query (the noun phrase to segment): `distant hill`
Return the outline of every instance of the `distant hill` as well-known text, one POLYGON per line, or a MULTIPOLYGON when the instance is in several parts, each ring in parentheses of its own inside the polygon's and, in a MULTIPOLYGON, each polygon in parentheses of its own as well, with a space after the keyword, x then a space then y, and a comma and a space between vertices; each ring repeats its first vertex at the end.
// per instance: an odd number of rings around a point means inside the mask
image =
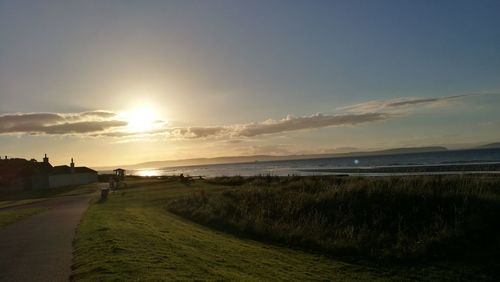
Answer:
MULTIPOLYGON (((159 168, 186 166, 202 165, 221 164, 242 163, 288 160, 309 159, 314 159, 340 157, 362 156, 383 155, 404 154, 428 152, 443 151, 447 150, 447 147, 435 146, 429 147, 420 147, 398 148, 384 150, 359 152, 328 154, 289 155, 281 156, 262 155, 240 156, 233 156, 210 158, 198 158, 178 160, 154 161, 136 164, 119 166, 120 167, 126 169, 159 168)), ((118 166, 102 167, 96 169, 100 171, 114 169, 118 166)))
POLYGON ((483 145, 478 147, 479 148, 483 149, 492 148, 500 148, 500 142, 495 142, 497 143, 492 143, 483 145))
POLYGON ((382 155, 403 154, 418 153, 429 152, 444 151, 449 150, 445 147, 439 146, 430 146, 428 147, 416 147, 398 148, 383 150, 376 151, 360 152, 348 153, 345 155, 357 155, 361 156, 370 155, 382 155))

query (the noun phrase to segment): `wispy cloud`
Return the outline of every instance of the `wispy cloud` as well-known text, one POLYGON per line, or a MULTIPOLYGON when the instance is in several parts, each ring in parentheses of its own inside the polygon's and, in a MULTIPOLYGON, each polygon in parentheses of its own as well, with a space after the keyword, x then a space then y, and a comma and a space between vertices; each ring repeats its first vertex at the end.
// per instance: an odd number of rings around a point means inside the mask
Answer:
POLYGON ((166 127, 152 131, 145 132, 109 131, 95 132, 91 136, 99 136, 123 138, 132 138, 158 136, 163 136, 170 139, 204 139, 211 138, 228 140, 255 137, 265 135, 276 134, 293 131, 313 129, 336 126, 346 126, 386 120, 394 116, 393 114, 381 113, 353 114, 329 115, 319 113, 308 116, 296 117, 289 115, 282 119, 278 120, 269 119, 262 122, 219 126, 199 126, 191 127, 187 126, 181 127, 166 127))
POLYGON ((289 115, 281 120, 268 120, 257 123, 242 124, 223 126, 199 127, 186 127, 168 128, 164 130, 171 138, 185 139, 210 138, 244 138, 302 130, 313 129, 335 126, 357 125, 358 124, 385 120, 391 118, 392 114, 380 113, 356 114, 329 115, 318 113, 309 116, 295 117, 289 115))
POLYGON ((113 128, 126 126, 128 122, 110 119, 116 115, 114 113, 105 111, 92 111, 94 112, 72 113, 23 113, 0 115, 0 134, 11 134, 15 133, 36 134, 47 134, 51 135, 72 134, 80 134, 105 131, 113 128))
POLYGON ((116 114, 116 113, 109 111, 99 110, 95 110, 97 111, 89 111, 80 113, 77 115, 85 117, 86 116, 104 118, 111 118, 117 115, 116 114))
POLYGON ((56 134, 87 133, 104 131, 111 128, 119 127, 123 127, 127 125, 127 122, 123 121, 113 120, 108 121, 88 121, 69 123, 65 123, 53 125, 43 127, 42 132, 48 134, 56 134))
POLYGON ((444 102, 461 99, 467 97, 480 95, 484 95, 481 93, 472 93, 468 94, 456 95, 451 96, 437 97, 425 98, 405 97, 395 98, 387 100, 379 100, 369 101, 341 108, 340 110, 353 113, 361 113, 384 112, 392 112, 404 109, 408 109, 414 107, 429 105, 437 105, 439 104, 443 106, 446 105, 444 102))
POLYGON ((286 118, 279 120, 269 120, 263 123, 249 124, 243 126, 235 129, 235 136, 251 137, 261 135, 270 134, 309 129, 313 129, 334 126, 354 125, 358 124, 378 121, 385 120, 391 117, 391 115, 384 113, 351 114, 337 115, 327 115, 318 113, 313 115, 300 117, 287 116, 286 118))

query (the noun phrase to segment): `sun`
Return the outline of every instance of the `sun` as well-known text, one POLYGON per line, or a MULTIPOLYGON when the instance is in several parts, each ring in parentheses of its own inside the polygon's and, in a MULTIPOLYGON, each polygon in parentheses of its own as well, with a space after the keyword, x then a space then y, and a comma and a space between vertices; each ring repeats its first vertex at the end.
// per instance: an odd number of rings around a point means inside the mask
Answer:
POLYGON ((144 107, 137 108, 124 114, 125 118, 128 123, 127 127, 129 132, 148 132, 158 128, 159 118, 155 110, 151 107, 144 106, 144 107))

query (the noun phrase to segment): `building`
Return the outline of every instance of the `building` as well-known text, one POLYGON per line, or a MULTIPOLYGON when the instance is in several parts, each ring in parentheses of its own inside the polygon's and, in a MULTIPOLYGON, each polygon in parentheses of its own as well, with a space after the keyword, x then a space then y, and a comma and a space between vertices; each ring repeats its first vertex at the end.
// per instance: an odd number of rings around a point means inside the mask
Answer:
POLYGON ((116 176, 117 180, 123 180, 125 178, 126 170, 121 168, 119 168, 112 171, 115 173, 115 178, 116 176))
POLYGON ((75 167, 74 161, 72 157, 70 166, 65 165, 57 166, 53 167, 51 172, 49 176, 49 186, 50 188, 66 186, 75 185, 80 185, 92 183, 97 182, 97 172, 87 167, 75 167))
POLYGON ((34 159, 28 160, 16 158, 8 158, 0 159, 0 190, 29 190, 79 185, 87 184, 97 182, 97 172, 87 167, 76 167, 72 158, 69 166, 65 165, 59 166, 52 166, 46 154, 42 162, 38 162, 34 159))

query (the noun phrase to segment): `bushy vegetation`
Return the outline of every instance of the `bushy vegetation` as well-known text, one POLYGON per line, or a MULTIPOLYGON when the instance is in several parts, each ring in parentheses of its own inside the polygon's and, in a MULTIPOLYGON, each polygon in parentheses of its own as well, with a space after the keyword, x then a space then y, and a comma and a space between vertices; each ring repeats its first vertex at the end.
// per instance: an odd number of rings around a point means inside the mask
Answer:
MULTIPOLYGON (((265 176, 247 178, 242 186, 215 193, 197 192, 190 196, 172 201, 169 205, 170 211, 204 224, 290 245, 338 255, 355 255, 374 258, 458 258, 496 260, 500 249, 500 178, 495 176, 434 176, 377 178, 333 177, 278 177, 265 176)), ((224 179, 222 183, 232 183, 229 179, 224 179)))
POLYGON ((216 177, 207 179, 206 182, 212 184, 216 185, 233 186, 238 186, 242 185, 249 180, 241 176, 235 176, 231 177, 225 176, 219 176, 221 177, 216 177))

